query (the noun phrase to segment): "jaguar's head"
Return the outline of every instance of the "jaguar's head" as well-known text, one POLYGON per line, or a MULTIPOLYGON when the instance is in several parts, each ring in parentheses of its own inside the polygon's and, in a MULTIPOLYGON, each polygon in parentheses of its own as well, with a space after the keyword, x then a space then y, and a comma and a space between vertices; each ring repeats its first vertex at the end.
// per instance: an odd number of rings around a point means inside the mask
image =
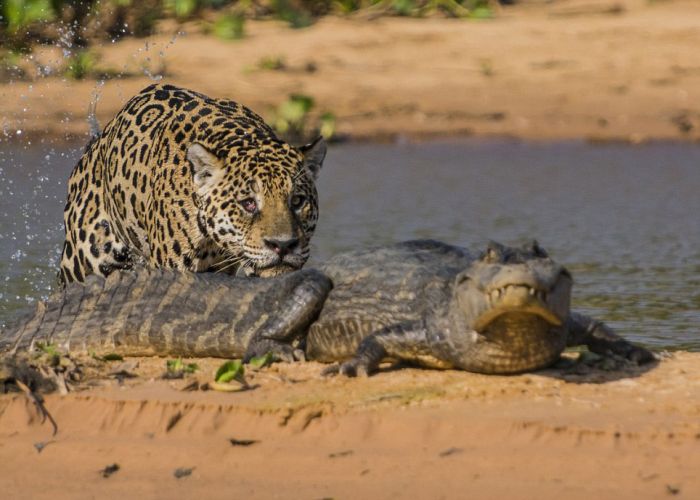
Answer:
POLYGON ((318 217, 318 197, 315 182, 326 154, 326 146, 322 137, 312 143, 297 149, 277 139, 250 142, 248 147, 222 148, 213 151, 198 142, 189 146, 187 155, 191 168, 198 209, 198 226, 209 246, 221 256, 216 269, 231 273, 262 276, 271 276, 301 268, 309 256, 309 245, 318 217))

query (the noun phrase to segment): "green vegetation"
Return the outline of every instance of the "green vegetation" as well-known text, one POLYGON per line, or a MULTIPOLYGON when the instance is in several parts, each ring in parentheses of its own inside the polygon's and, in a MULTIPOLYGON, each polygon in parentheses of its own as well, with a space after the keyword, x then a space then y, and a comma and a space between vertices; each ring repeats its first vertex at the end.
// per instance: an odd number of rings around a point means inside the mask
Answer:
POLYGON ((283 57, 281 56, 269 56, 261 58, 257 64, 257 68, 261 70, 267 70, 280 71, 286 69, 287 66, 283 57))
POLYGON ((199 0, 164 0, 163 3, 167 12, 174 14, 175 17, 181 20, 186 19, 193 15, 199 7, 199 0))
POLYGON ((64 72, 65 76, 75 80, 82 80, 94 73, 97 61, 97 57, 90 51, 86 50, 80 50, 71 56, 68 60, 64 72))
POLYGON ((176 359, 166 361, 166 370, 169 375, 174 375, 178 376, 184 374, 189 374, 193 373, 199 369, 198 363, 184 363, 180 357, 176 359))
POLYGON ((215 376, 215 382, 220 383, 228 383, 234 380, 244 384, 244 368, 241 360, 233 360, 223 363, 217 370, 215 376))
POLYGON ((213 33, 218 37, 225 40, 238 40, 244 37, 244 29, 245 19, 242 15, 233 13, 235 14, 226 14, 218 18, 214 24, 213 29, 213 33))
POLYGON ((272 8, 278 18, 285 21, 293 28, 302 28, 310 26, 314 20, 314 4, 309 2, 309 4, 305 5, 306 2, 300 2, 296 3, 289 0, 271 0, 272 8))
POLYGON ((235 40, 244 36, 245 19, 271 18, 286 21, 292 28, 303 28, 311 25, 320 17, 330 14, 345 15, 360 14, 363 18, 390 15, 420 17, 434 14, 477 19, 491 17, 493 5, 512 2, 507 0, 263 0, 259 2, 247 0, 0 0, 0 41, 4 46, 18 48, 30 46, 34 43, 59 42, 70 47, 84 47, 97 38, 116 40, 124 36, 147 36, 154 32, 158 19, 173 18, 181 22, 206 19, 212 26, 212 33, 226 40, 235 40))
POLYGON ((336 130, 336 121, 335 114, 331 112, 326 112, 320 115, 319 122, 319 134, 323 136, 326 140, 330 141, 334 138, 336 130))
POLYGON ((2 12, 2 21, 8 33, 15 34, 36 22, 52 20, 55 16, 55 11, 50 0, 2 0, 0 3, 0 12, 2 12))
POLYGON ((318 115, 312 113, 316 103, 312 97, 301 94, 293 94, 273 111, 271 122, 273 127, 278 134, 293 143, 299 143, 307 141, 319 135, 323 135, 329 141, 335 133, 335 115, 330 112, 324 112, 318 115))
MULTIPOLYGON (((369 19, 381 16, 406 16, 417 17, 435 15, 475 19, 491 17, 493 7, 499 3, 512 3, 513 0, 263 0, 254 2, 250 0, 0 0, 0 82, 32 79, 35 74, 39 76, 60 75, 75 80, 92 78, 103 79, 130 76, 116 70, 98 67, 99 56, 90 49, 91 44, 100 41, 114 41, 127 36, 144 37, 154 33, 160 20, 169 19, 195 26, 223 40, 239 40, 246 35, 246 22, 250 19, 277 19, 285 21, 293 28, 305 28, 324 15, 356 15, 360 19, 369 19), (37 44, 52 44, 62 48, 67 55, 62 67, 41 66, 27 57, 37 44)), ((335 132, 335 120, 332 114, 314 113, 313 100, 294 95, 274 112, 278 131, 287 137, 302 137, 313 131, 335 132)), ((261 60, 252 70, 290 70, 282 56, 271 56, 261 60)), ((143 67, 142 72, 152 77, 165 76, 165 67, 154 68, 143 67)), ((493 71, 488 62, 481 65, 482 74, 490 77, 493 71)), ((309 61, 303 71, 314 72, 317 66, 309 61)))
MULTIPOLYGON (((91 50, 85 49, 79 49, 67 58, 63 71, 63 75, 74 80, 81 80, 89 78, 103 79, 107 79, 132 76, 132 74, 118 71, 114 69, 102 67, 98 66, 99 56, 91 50)), ((142 68, 145 73, 147 68, 142 68)))
POLYGON ((272 364, 274 358, 272 354, 269 352, 262 356, 254 357, 248 363, 250 367, 256 370, 272 364))

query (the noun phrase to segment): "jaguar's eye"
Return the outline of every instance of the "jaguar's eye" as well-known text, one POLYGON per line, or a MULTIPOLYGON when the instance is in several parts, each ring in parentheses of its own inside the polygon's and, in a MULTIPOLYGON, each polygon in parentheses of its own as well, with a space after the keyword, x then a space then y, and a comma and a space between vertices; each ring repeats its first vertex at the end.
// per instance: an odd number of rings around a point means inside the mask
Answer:
POLYGON ((291 198, 290 203, 291 207, 295 210, 301 208, 304 204, 306 200, 305 196, 299 195, 295 195, 291 198))
POLYGON ((257 210, 257 205, 256 201, 252 198, 247 198, 239 202, 242 208, 247 212, 252 214, 256 212, 257 210))

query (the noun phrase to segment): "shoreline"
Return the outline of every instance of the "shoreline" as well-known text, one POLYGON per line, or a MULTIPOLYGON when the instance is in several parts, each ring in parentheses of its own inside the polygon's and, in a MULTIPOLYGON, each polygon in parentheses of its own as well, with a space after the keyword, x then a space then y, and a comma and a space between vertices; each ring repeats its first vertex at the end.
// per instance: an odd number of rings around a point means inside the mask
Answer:
MULTIPOLYGON (((163 380, 164 358, 133 358, 102 365, 114 374, 68 394, 45 394, 44 405, 58 426, 57 434, 24 393, 0 393, 0 489, 9 498, 161 498, 165 497, 342 499, 349 498, 531 498, 554 499, 700 497, 700 353, 674 349, 655 365, 617 370, 556 368, 509 376, 408 368, 388 369, 366 379, 322 378, 320 363, 277 364, 245 374, 253 390, 229 393, 187 388, 210 381, 222 359, 197 359, 201 369, 183 380, 163 380)), ((478 22, 432 18, 324 18, 310 28, 295 31, 275 21, 249 21, 243 41, 225 42, 205 34, 198 24, 163 23, 160 35, 97 46, 101 66, 140 75, 116 80, 65 81, 57 77, 1 85, 0 147, 83 147, 87 139, 87 108, 94 91, 101 91, 96 113, 103 127, 129 97, 152 82, 143 72, 164 69, 167 82, 241 102, 271 121, 275 109, 295 92, 315 98, 311 121, 327 110, 335 115, 339 140, 354 142, 510 141, 540 143, 577 142, 597 145, 700 144, 700 4, 690 0, 570 0, 503 8, 495 20, 478 22), (282 70, 261 69, 261 60, 271 57, 285 61, 282 70)), ((35 53, 41 65, 62 60, 61 53, 45 46, 35 53)))
MULTIPOLYGON (((689 498, 700 493, 700 480, 696 472, 700 464, 700 354, 679 352, 648 369, 566 375, 555 369, 513 376, 493 376, 461 372, 402 368, 362 379, 325 379, 318 376, 322 365, 315 363, 275 365, 250 375, 254 390, 235 393, 181 391, 186 382, 159 380, 163 359, 142 359, 135 371, 140 377, 62 396, 47 395, 44 403, 58 423, 59 433, 52 437, 49 423, 41 424, 31 403, 22 395, 0 395, 0 458, 4 464, 0 487, 9 494, 35 498, 118 497, 128 492, 148 498, 205 493, 212 499, 244 494, 252 498, 401 497, 410 491, 417 497, 448 498, 467 494, 483 498, 526 495, 541 498, 590 498, 592 494, 620 498, 653 498, 677 494, 689 498), (116 462, 120 470, 105 479, 99 470, 116 462), (175 469, 191 469, 189 477, 174 478, 175 469)), ((216 360, 200 360, 203 374, 216 367, 216 360)))
MULTIPOLYGON (((308 119, 312 124, 322 112, 333 113, 339 138, 367 141, 422 140, 449 137, 506 138, 525 140, 643 143, 649 141, 699 142, 700 138, 700 68, 695 57, 700 39, 695 20, 700 18, 700 6, 686 0, 650 4, 639 0, 619 0, 620 10, 591 10, 570 16, 552 15, 555 6, 538 4, 503 8, 495 19, 480 22, 437 18, 413 19, 386 17, 371 21, 327 16, 309 28, 295 31, 276 21, 248 21, 246 39, 229 43, 204 34, 200 25, 162 22, 161 34, 145 39, 129 38, 118 43, 96 45, 100 67, 142 76, 108 80, 101 87, 96 80, 71 81, 56 77, 0 85, 0 94, 5 104, 1 121, 5 143, 43 139, 56 142, 87 137, 86 110, 94 92, 100 92, 96 115, 104 125, 132 95, 153 81, 143 74, 166 71, 164 81, 196 90, 211 96, 233 98, 271 121, 278 106, 292 94, 310 95, 316 103, 308 119), (279 60, 281 69, 263 69, 265 59, 279 60)), ((56 49, 41 47, 34 52, 38 64, 56 64, 63 59, 56 49)), ((586 2, 570 0, 572 7, 586 2)))

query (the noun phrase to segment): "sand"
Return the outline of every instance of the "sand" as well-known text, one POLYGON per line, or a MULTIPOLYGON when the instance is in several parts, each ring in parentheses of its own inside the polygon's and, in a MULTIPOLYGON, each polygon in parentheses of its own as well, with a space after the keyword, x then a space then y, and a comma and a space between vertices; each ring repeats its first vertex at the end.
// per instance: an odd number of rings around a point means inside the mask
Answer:
MULTIPOLYGON (((652 367, 622 372, 591 371, 579 375, 554 369, 517 376, 488 376, 455 371, 433 371, 407 368, 383 372, 365 379, 324 379, 319 376, 322 364, 275 365, 248 376, 253 390, 231 393, 180 390, 191 380, 169 381, 158 379, 165 361, 156 359, 144 360, 133 371, 140 377, 68 394, 46 396, 45 404, 59 426, 55 437, 48 422, 42 424, 34 406, 21 394, 0 395, 0 490, 5 498, 233 498, 563 498, 698 498, 700 490, 700 354, 679 352, 652 367), (101 471, 116 462, 120 469, 105 479, 101 471), (231 444, 231 439, 256 441, 248 446, 231 444), (176 478, 178 468, 191 475, 176 478)), ((210 377, 219 360, 199 360, 202 380, 210 377)))
MULTIPOLYGON (((580 139, 594 141, 698 140, 700 136, 700 27, 700 4, 693 0, 559 0, 551 3, 535 1, 502 9, 496 20, 480 20, 382 18, 375 20, 329 17, 304 30, 293 30, 276 21, 247 22, 247 37, 240 41, 222 41, 202 33, 202 24, 163 23, 157 36, 98 46, 99 67, 141 76, 107 81, 101 91, 98 114, 102 124, 113 116, 129 97, 152 81, 142 73, 144 67, 153 74, 165 68, 167 82, 192 88, 213 96, 234 98, 270 120, 274 109, 293 92, 314 97, 316 114, 326 111, 336 114, 338 136, 354 139, 389 140, 473 135, 479 137, 503 136, 539 140, 580 139), (264 58, 282 58, 286 68, 279 71, 258 69, 264 58)), ((65 81, 58 76, 0 86, 3 109, 0 126, 9 140, 85 138, 87 105, 98 86, 95 80, 65 81)), ((36 52, 36 61, 55 66, 62 60, 59 49, 41 49, 36 52)))
MULTIPOLYGON (((676 353, 656 366, 636 372, 566 375, 557 370, 507 377, 411 369, 396 370, 357 380, 319 378, 320 364, 275 365, 249 377, 256 389, 237 393, 179 390, 185 382, 159 380, 164 360, 140 360, 135 379, 109 383, 65 395, 47 395, 45 405, 59 426, 55 437, 24 394, 0 394, 0 497, 5 498, 447 498, 700 498, 700 353, 676 353), (105 478, 101 470, 116 463, 120 469, 105 478), (230 439, 258 441, 248 446, 232 445, 230 439)), ((309 29, 293 31, 276 22, 248 22, 248 38, 228 43, 201 34, 198 26, 162 26, 163 33, 148 40, 130 40, 100 47, 101 65, 137 73, 144 64, 156 72, 165 63, 167 81, 217 96, 234 98, 269 118, 272 109, 294 92, 314 96, 317 110, 334 112, 340 135, 353 139, 390 140, 456 135, 503 136, 535 140, 577 139, 594 141, 697 140, 700 136, 700 5, 692 1, 571 1, 506 8, 494 21, 474 22, 440 19, 324 19, 309 29), (255 69, 263 57, 284 57, 285 71, 255 69), (168 45, 177 30, 188 32, 168 45)), ((9 143, 85 138, 85 112, 96 81, 69 82, 51 78, 0 85, 2 128, 9 143)), ((101 89, 98 116, 104 124, 132 94, 151 82, 145 76, 108 81, 101 89)), ((202 379, 210 378, 218 360, 200 360, 202 379)), ((61 55, 44 48, 36 56, 50 62, 61 55)))

